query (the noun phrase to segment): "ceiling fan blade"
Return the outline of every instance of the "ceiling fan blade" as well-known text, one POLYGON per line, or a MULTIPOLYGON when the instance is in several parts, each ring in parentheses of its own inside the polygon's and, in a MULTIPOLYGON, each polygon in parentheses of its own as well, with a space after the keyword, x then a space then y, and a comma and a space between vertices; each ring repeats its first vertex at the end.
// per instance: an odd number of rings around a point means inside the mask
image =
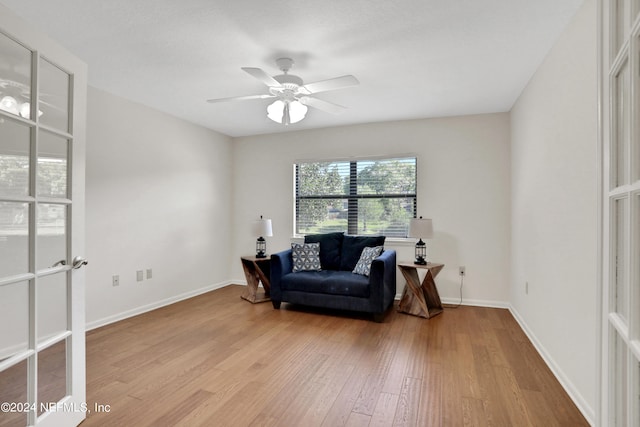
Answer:
POLYGON ((355 76, 351 75, 346 75, 344 76, 338 77, 326 80, 316 82, 304 85, 303 87, 310 94, 333 90, 351 86, 359 85, 359 82, 355 76))
POLYGON ((348 109, 346 107, 313 97, 303 96, 299 100, 302 104, 316 108, 320 110, 334 114, 338 114, 348 109))
POLYGON ((263 99, 272 98, 276 96, 274 95, 267 94, 263 94, 261 95, 254 95, 235 97, 212 99, 207 100, 208 103, 215 103, 233 101, 240 101, 258 99, 263 99))
POLYGON ((260 68, 242 67, 242 71, 243 70, 255 78, 261 81, 269 87, 281 87, 280 83, 260 68))

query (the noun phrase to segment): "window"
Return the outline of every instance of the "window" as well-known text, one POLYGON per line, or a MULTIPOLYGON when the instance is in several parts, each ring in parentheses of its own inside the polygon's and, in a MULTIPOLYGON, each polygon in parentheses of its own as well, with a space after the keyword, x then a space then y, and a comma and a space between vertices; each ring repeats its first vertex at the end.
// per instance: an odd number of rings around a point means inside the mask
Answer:
POLYGON ((416 157, 404 158, 346 161, 308 162, 295 164, 295 234, 309 234, 342 231, 352 235, 363 235, 372 234, 393 237, 406 237, 408 233, 409 220, 415 217, 417 201, 416 192, 416 157))

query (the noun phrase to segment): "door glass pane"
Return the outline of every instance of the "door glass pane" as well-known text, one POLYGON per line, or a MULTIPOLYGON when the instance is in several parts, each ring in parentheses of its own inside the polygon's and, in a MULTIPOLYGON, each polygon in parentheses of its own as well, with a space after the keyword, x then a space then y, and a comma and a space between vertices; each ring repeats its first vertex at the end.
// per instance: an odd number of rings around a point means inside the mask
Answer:
POLYGON ((614 275, 614 286, 613 290, 615 293, 612 299, 614 311, 619 314, 626 324, 628 320, 628 299, 627 262, 627 254, 626 250, 629 233, 627 229, 627 207, 628 199, 618 199, 614 201, 614 229, 615 247, 613 271, 614 275))
MULTIPOLYGON (((1 372, 0 373, 0 402, 19 403, 24 404, 28 402, 27 391, 27 361, 25 360, 1 372)), ((28 411, 20 411, 12 412, 0 411, 0 426, 24 426, 28 425, 27 418, 28 411)), ((24 409, 23 407, 18 409, 24 409)))
POLYGON ((22 124, 3 118, 0 122, 0 153, 0 197, 7 196, 29 196, 29 164, 30 142, 30 128, 22 124))
POLYGON ((29 272, 29 252, 28 233, 29 205, 26 203, 8 202, 0 202, 0 277, 5 277, 29 272))
POLYGON ((614 328, 611 328, 612 346, 612 359, 613 363, 610 365, 612 370, 610 377, 612 383, 611 386, 612 392, 610 395, 611 426, 627 426, 627 383, 628 379, 627 364, 627 347, 625 343, 614 328))
POLYGON ((67 395, 66 372, 66 339, 62 341, 38 353, 38 400, 40 403, 38 406, 38 416, 45 411, 53 412, 63 410, 73 410, 55 404, 67 395))
POLYGON ((28 281, 21 282, 0 286, 0 361, 8 358, 12 356, 28 349, 29 319, 29 306, 28 281))
POLYGON ((41 58, 40 63, 40 93, 39 102, 41 114, 40 119, 41 123, 66 132, 69 130, 69 89, 70 79, 68 74, 46 60, 41 58))
POLYGON ((38 205, 37 220, 37 263, 36 268, 40 270, 48 268, 62 260, 66 260, 67 256, 66 219, 67 210, 65 205, 43 203, 38 205))
POLYGON ((67 198, 67 169, 68 141, 67 139, 41 130, 39 134, 38 151, 37 195, 42 197, 67 198))
POLYGON ((56 274, 39 278, 36 287, 37 315, 38 338, 36 342, 41 343, 57 334, 62 333, 68 330, 67 319, 67 272, 56 274))
POLYGON ((2 61, 0 61, 0 109, 6 112, 16 115, 23 115, 25 111, 29 110, 31 91, 31 52, 27 49, 0 32, 0 57, 2 57, 2 61))
POLYGON ((612 175, 613 188, 627 183, 627 163, 628 149, 630 141, 630 80, 629 61, 626 60, 616 76, 614 82, 614 89, 613 93, 614 97, 613 107, 614 119, 611 121, 614 127, 613 132, 614 155, 612 157, 612 175))

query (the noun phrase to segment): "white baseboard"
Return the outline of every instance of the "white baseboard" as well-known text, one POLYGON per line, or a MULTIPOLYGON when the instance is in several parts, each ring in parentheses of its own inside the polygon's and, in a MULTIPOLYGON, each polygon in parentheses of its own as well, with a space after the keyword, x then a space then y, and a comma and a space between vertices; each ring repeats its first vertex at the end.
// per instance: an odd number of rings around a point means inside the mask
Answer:
POLYGON ((595 414, 594 410, 587 402, 571 381, 570 381, 561 368, 554 360, 549 353, 529 328, 524 320, 513 306, 509 305, 509 310, 545 362, 561 385, 576 405, 589 424, 594 427, 595 414))
POLYGON ((17 354, 28 350, 28 342, 25 340, 24 342, 7 347, 0 350, 0 361, 5 359, 13 356, 17 354))
POLYGON ((452 305, 457 305, 459 304, 469 306, 474 306, 491 308, 495 308, 508 309, 510 305, 506 302, 502 301, 487 300, 471 299, 463 299, 461 303, 460 298, 441 298, 441 302, 445 304, 452 305))
POLYGON ((87 331, 101 327, 131 317, 141 314, 190 298, 218 289, 222 288, 231 284, 237 284, 237 281, 225 281, 181 294, 173 297, 162 300, 133 309, 100 319, 86 324, 86 329, 87 331))
MULTIPOLYGON (((487 300, 467 299, 463 299, 461 303, 460 298, 441 298, 441 302, 445 304, 452 305, 457 305, 459 304, 469 306, 475 306, 491 308, 499 308, 508 309, 510 305, 506 302, 500 301, 487 300)), ((401 294, 395 294, 395 300, 398 301, 401 299, 401 294)))

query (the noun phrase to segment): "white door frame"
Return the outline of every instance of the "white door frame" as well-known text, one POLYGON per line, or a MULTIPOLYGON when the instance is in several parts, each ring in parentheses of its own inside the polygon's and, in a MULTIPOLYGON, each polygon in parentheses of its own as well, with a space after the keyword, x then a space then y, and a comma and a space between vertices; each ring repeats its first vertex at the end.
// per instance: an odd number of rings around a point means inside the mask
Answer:
POLYGON ((596 424, 600 426, 640 426, 640 289, 640 222, 640 0, 598 0, 598 31, 599 165, 600 183, 598 191, 599 200, 598 267, 599 286, 598 363, 597 389, 599 393, 597 407, 596 424))
MULTIPOLYGON (((28 360, 29 383, 28 390, 29 403, 38 403, 36 394, 37 374, 37 358, 32 356, 62 336, 66 342, 66 354, 67 396, 63 398, 55 411, 48 411, 37 417, 37 408, 30 410, 27 418, 29 424, 41 426, 76 426, 85 418, 88 407, 86 401, 85 322, 85 269, 72 269, 71 263, 75 256, 85 254, 85 158, 87 67, 84 63, 18 17, 5 6, 0 5, 0 32, 16 40, 34 53, 32 63, 32 93, 36 93, 38 85, 37 64, 43 58, 59 67, 70 75, 69 102, 72 113, 69 119, 68 139, 70 143, 67 155, 67 164, 70 169, 67 185, 66 218, 67 241, 66 246, 66 265, 52 269, 52 273, 66 275, 67 291, 67 332, 54 337, 51 341, 36 342, 36 314, 30 314, 29 350, 18 355, 0 362, 0 370, 14 363, 15 359, 28 360)), ((35 211, 33 207, 38 205, 38 198, 34 192, 35 185, 32 181, 30 195, 27 199, 31 205, 29 226, 30 254, 29 273, 23 274, 23 280, 30 280, 29 311, 35 313, 37 304, 47 303, 35 300, 35 287, 39 278, 50 274, 35 270, 35 211)), ((38 119, 33 119, 31 148, 37 145, 34 139, 45 126, 41 126, 38 119)), ((32 178, 36 175, 32 166, 30 173, 32 178)), ((37 156, 32 150, 30 157, 37 156)), ((30 164, 34 166, 36 162, 32 159, 30 164)), ((38 100, 36 106, 34 111, 38 111, 38 100)))

